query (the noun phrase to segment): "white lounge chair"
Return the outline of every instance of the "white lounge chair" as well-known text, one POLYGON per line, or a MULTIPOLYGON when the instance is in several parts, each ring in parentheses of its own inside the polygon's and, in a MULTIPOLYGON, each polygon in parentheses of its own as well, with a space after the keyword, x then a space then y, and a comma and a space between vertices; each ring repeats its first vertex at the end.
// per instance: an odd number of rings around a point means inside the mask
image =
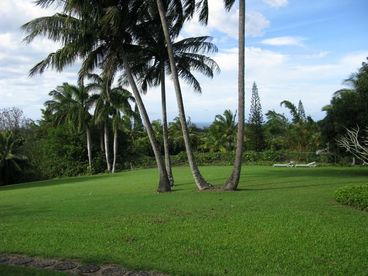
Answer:
POLYGON ((317 166, 316 162, 311 162, 307 164, 295 164, 295 167, 316 167, 317 166))
POLYGON ((294 167, 295 163, 292 161, 288 162, 290 163, 284 164, 273 164, 273 167, 294 167))

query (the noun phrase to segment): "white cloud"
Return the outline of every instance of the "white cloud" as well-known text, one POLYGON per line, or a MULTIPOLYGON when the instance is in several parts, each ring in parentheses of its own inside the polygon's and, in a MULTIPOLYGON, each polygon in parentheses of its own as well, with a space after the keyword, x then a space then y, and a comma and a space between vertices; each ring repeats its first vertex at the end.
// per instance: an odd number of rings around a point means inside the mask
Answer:
POLYGON ((288 5, 288 0, 263 0, 265 3, 272 7, 278 8, 283 7, 287 5, 288 5))
POLYGON ((264 34, 266 28, 270 27, 270 22, 265 16, 258 12, 251 12, 247 14, 246 21, 246 26, 247 34, 254 37, 261 36, 264 34))
POLYGON ((273 46, 303 46, 303 41, 304 39, 300 37, 284 36, 280 37, 278 37, 270 38, 262 40, 262 44, 273 46))
POLYGON ((306 55, 304 55, 303 58, 308 59, 319 59, 327 57, 330 53, 329 51, 322 51, 317 53, 306 55))
POLYGON ((33 1, 29 0, 0 0, 0 32, 3 32, 11 30, 15 31, 20 29, 20 26, 32 19, 38 17, 50 15, 57 11, 53 9, 43 9, 35 5, 33 1))
MULTIPOLYGON (((212 2, 209 6, 209 19, 207 27, 200 23, 195 19, 190 21, 185 24, 184 29, 184 33, 186 36, 190 36, 209 35, 213 32, 219 32, 223 33, 232 38, 237 39, 238 35, 238 9, 233 9, 228 12, 224 8, 222 1, 212 2)), ((262 36, 264 33, 266 28, 270 27, 270 22, 265 16, 258 12, 249 12, 246 17, 247 23, 246 21, 247 35, 254 36, 262 36)))

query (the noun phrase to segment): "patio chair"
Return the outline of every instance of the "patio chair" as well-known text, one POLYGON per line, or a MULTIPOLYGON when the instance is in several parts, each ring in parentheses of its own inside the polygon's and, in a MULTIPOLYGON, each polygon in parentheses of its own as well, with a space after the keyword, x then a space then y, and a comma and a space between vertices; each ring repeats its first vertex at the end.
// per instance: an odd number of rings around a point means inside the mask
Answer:
POLYGON ((295 167, 311 167, 309 168, 313 167, 316 167, 317 166, 316 162, 311 162, 307 164, 295 164, 295 167))
POLYGON ((295 163, 292 161, 288 162, 290 163, 284 164, 274 164, 271 166, 276 167, 294 167, 295 163))

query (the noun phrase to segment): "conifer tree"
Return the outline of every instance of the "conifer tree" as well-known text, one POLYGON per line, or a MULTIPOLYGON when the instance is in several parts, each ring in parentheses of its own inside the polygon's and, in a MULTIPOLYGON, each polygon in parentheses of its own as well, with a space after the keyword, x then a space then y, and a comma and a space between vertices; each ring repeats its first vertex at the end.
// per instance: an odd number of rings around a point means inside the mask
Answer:
POLYGON ((306 121, 305 109, 304 108, 303 104, 301 100, 299 100, 298 107, 298 113, 299 117, 302 122, 306 121))
POLYGON ((264 121, 263 120, 263 116, 262 109, 258 92, 258 88, 256 83, 254 82, 253 84, 250 110, 249 119, 248 124, 249 122, 249 131, 250 143, 252 147, 255 151, 262 151, 264 147, 265 143, 264 142, 264 136, 262 126, 264 121))

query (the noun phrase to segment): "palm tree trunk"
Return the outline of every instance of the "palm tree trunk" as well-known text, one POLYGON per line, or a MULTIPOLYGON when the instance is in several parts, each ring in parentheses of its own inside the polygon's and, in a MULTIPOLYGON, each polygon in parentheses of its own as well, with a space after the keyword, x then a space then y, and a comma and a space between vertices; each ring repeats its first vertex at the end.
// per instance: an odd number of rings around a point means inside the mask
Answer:
POLYGON ((87 146, 88 159, 89 165, 89 172, 93 171, 92 170, 92 160, 91 143, 91 135, 89 127, 87 127, 86 130, 87 146))
POLYGON ((149 138, 155 157, 159 172, 160 178, 159 185, 157 191, 160 192, 167 192, 171 191, 171 188, 166 169, 162 157, 158 148, 155 136, 146 110, 141 97, 129 66, 128 59, 123 48, 122 50, 123 65, 127 74, 128 80, 130 85, 139 110, 149 138))
POLYGON ((194 155, 191 147, 188 128, 187 125, 184 107, 182 95, 176 65, 173 52, 172 45, 170 37, 167 23, 165 15, 165 10, 163 5, 162 0, 156 0, 163 30, 165 37, 172 75, 176 96, 179 112, 179 116, 181 124, 184 141, 189 164, 192 172, 193 177, 197 186, 199 190, 203 190, 208 189, 212 187, 212 185, 206 182, 202 176, 195 161, 194 155))
POLYGON ((118 131, 116 128, 114 132, 113 145, 113 160, 112 173, 115 173, 116 165, 117 152, 118 144, 117 142, 118 138, 118 131))
POLYGON ((100 129, 100 148, 101 152, 104 152, 104 130, 102 129, 100 129))
POLYGON ((166 98, 165 77, 165 69, 163 65, 161 68, 161 99, 162 111, 163 131, 164 152, 166 169, 171 186, 175 185, 174 184, 174 180, 172 172, 171 161, 169 151, 168 130, 167 117, 166 102, 166 98))
POLYGON ((107 167, 107 171, 110 172, 111 172, 110 158, 109 149, 109 140, 107 124, 106 122, 104 125, 104 135, 105 151, 105 155, 107 167))
POLYGON ((238 72, 238 121, 237 140, 237 144, 235 156, 234 165, 232 173, 230 177, 227 181, 224 186, 224 190, 236 190, 239 183, 242 162, 242 158, 244 139, 244 133, 245 93, 245 0, 240 0, 239 3, 239 49, 238 72))

